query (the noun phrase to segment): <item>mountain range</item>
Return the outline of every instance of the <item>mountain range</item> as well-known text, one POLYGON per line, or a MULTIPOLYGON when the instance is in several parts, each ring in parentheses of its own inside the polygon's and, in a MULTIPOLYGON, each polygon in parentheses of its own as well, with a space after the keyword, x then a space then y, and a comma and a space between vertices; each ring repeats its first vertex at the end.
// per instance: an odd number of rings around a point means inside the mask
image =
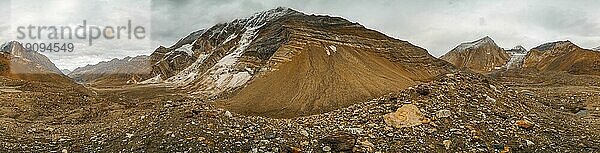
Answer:
POLYGON ((460 44, 438 59, 429 54, 425 49, 339 17, 306 14, 289 8, 279 7, 246 17, 202 28, 184 36, 171 46, 159 46, 151 54, 112 60, 77 68, 71 72, 59 70, 46 56, 26 49, 18 42, 7 42, 0 47, 0 120, 7 126, 0 128, 0 152, 54 151, 69 152, 115 152, 119 151, 178 152, 409 152, 592 152, 597 149, 600 127, 597 123, 600 116, 600 90, 596 88, 600 81, 600 52, 582 48, 569 41, 550 42, 528 50, 521 46, 503 49, 487 36, 477 40, 460 44))
POLYGON ((600 75, 600 70, 598 67, 600 60, 600 53, 593 51, 595 49, 584 49, 569 41, 560 41, 547 43, 533 48, 529 51, 521 46, 517 46, 511 49, 502 49, 496 45, 490 37, 485 37, 476 41, 462 44, 439 58, 449 62, 459 67, 463 67, 478 72, 487 73, 495 71, 510 69, 529 69, 539 71, 550 71, 565 72, 578 75, 580 74, 595 75, 600 75))
POLYGON ((567 41, 545 44, 528 51, 520 45, 509 49, 500 48, 490 37, 484 37, 475 41, 462 43, 437 60, 424 49, 413 45, 405 41, 395 39, 342 18, 316 15, 309 15, 287 8, 281 7, 255 14, 249 17, 218 24, 208 28, 195 31, 182 38, 170 47, 159 46, 151 55, 105 62, 76 69, 68 76, 81 83, 93 83, 99 85, 150 84, 165 84, 181 90, 191 95, 215 101, 222 107, 245 114, 278 117, 290 117, 320 113, 347 106, 358 101, 362 101, 426 81, 438 75, 464 68, 483 73, 512 69, 533 68, 540 71, 567 71, 574 74, 598 74, 597 68, 591 65, 598 61, 595 53, 589 52, 567 41))
POLYGON ((149 62, 149 56, 137 56, 135 57, 127 57, 123 59, 114 59, 110 61, 103 62, 93 65, 89 65, 82 67, 77 68, 68 74, 68 76, 77 82, 87 84, 99 86, 115 86, 137 84, 142 81, 150 78, 151 70, 151 66, 149 62))

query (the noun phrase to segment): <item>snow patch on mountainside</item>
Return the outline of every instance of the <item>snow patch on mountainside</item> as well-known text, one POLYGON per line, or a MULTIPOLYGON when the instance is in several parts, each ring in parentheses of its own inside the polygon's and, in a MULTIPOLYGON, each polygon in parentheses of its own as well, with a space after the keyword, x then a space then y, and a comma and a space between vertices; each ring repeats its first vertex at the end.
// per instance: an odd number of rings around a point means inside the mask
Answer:
POLYGON ((335 46, 331 45, 329 46, 327 47, 329 48, 325 48, 327 55, 331 55, 333 53, 337 52, 337 48, 335 46))
POLYGON ((222 44, 224 44, 236 38, 237 36, 237 34, 233 34, 229 36, 222 44))
POLYGON ((510 69, 514 68, 518 68, 522 65, 525 58, 526 54, 518 53, 513 53, 515 54, 511 54, 511 58, 510 59, 505 66, 507 70, 510 69))
POLYGON ((177 74, 165 80, 165 82, 170 83, 176 84, 183 85, 187 84, 195 80, 196 78, 201 72, 199 72, 200 67, 204 62, 209 55, 207 54, 203 54, 199 56, 199 57, 192 65, 186 68, 177 74))
POLYGON ((462 43, 458 46, 454 50, 463 51, 468 49, 477 48, 485 44, 491 44, 495 45, 494 41, 490 38, 488 37, 484 37, 484 38, 471 42, 462 43))
POLYGON ((238 43, 238 47, 231 53, 225 56, 216 63, 212 68, 207 71, 207 80, 203 81, 207 85, 207 89, 212 90, 214 94, 219 93, 223 91, 241 86, 245 84, 253 76, 250 74, 254 73, 249 69, 241 68, 241 71, 238 67, 236 70, 236 65, 238 61, 242 54, 254 39, 256 38, 258 31, 264 24, 252 27, 247 27, 245 32, 241 35, 240 40, 238 43))
POLYGON ((138 84, 153 84, 162 83, 162 79, 160 74, 154 77, 141 82, 138 84))
MULTIPOLYGON (((173 76, 161 81, 158 76, 144 82, 155 82, 160 81, 178 86, 192 86, 189 88, 199 88, 196 94, 205 94, 214 95, 242 86, 252 79, 255 72, 251 69, 239 63, 239 59, 253 41, 258 35, 259 29, 271 21, 277 20, 287 15, 291 15, 297 13, 301 13, 291 9, 283 7, 257 13, 247 18, 233 20, 232 22, 225 23, 224 27, 210 28, 202 33, 208 38, 201 38, 205 39, 226 38, 214 47, 217 47, 232 43, 232 41, 236 41, 234 46, 228 50, 222 58, 210 60, 218 60, 216 63, 207 69, 207 58, 220 55, 220 52, 214 53, 208 53, 200 55, 195 62, 173 76)), ((174 50, 184 52, 193 56, 194 52, 192 48, 195 43, 183 45, 174 50)), ((194 41, 199 41, 199 37, 194 41)))
POLYGON ((174 50, 176 51, 179 51, 184 52, 191 56, 193 56, 193 52, 194 53, 192 49, 193 45, 191 44, 186 44, 181 47, 174 50))

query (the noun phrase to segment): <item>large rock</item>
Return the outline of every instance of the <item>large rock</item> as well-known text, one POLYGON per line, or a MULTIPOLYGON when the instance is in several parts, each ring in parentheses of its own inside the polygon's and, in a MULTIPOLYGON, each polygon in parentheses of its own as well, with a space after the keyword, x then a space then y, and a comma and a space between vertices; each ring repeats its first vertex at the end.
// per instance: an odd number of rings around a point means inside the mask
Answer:
POLYGON ((423 123, 428 121, 429 119, 423 116, 419 109, 414 105, 412 104, 406 104, 408 105, 404 105, 395 112, 384 115, 384 120, 387 125, 397 128, 411 127, 420 125, 423 123))

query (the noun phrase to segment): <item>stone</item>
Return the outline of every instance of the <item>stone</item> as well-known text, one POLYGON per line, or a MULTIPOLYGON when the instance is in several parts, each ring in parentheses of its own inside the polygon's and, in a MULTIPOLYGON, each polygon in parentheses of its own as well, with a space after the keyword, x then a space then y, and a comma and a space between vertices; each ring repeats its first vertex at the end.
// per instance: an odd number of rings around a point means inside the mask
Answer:
POLYGON ((491 103, 495 103, 496 101, 497 100, 487 95, 485 95, 486 97, 486 101, 490 102, 491 103))
POLYGON ((327 152, 331 151, 331 147, 327 146, 325 146, 321 149, 325 152, 327 152))
POLYGON ((502 151, 499 152, 502 153, 510 153, 511 151, 510 152, 510 147, 509 146, 505 146, 502 151))
POLYGON ((578 116, 585 116, 589 114, 589 111, 586 109, 582 109, 580 110, 575 114, 578 116))
POLYGON ((270 132, 272 133, 267 133, 265 136, 266 139, 273 139, 277 137, 276 134, 277 133, 274 133, 270 132))
POLYGON ((306 130, 302 130, 301 129, 300 134, 306 137, 310 136, 309 135, 309 134, 306 130))
POLYGON ((442 142, 444 146, 446 149, 450 149, 452 141, 451 143, 451 140, 445 140, 442 142))
POLYGON ((451 114, 450 110, 447 110, 443 109, 445 110, 440 110, 435 112, 436 116, 436 117, 441 118, 445 118, 450 116, 451 114))
POLYGON ((295 147, 290 147, 291 152, 294 153, 300 153, 303 151, 299 148, 295 147))
POLYGON ((232 117, 233 117, 232 113, 228 111, 225 111, 224 115, 227 117, 231 118, 232 117))
POLYGON ((411 104, 406 104, 408 105, 404 105, 395 112, 384 115, 384 120, 386 124, 392 127, 397 128, 411 127, 421 125, 426 119, 415 105, 411 104))
POLYGON ((534 146, 535 144, 535 143, 529 140, 524 140, 526 141, 526 145, 529 146, 534 146))
POLYGON ((504 144, 492 144, 492 147, 495 149, 499 150, 504 149, 504 144))
POLYGON ((429 94, 430 94, 431 90, 430 92, 431 88, 430 87, 423 85, 421 85, 416 88, 416 92, 423 96, 425 96, 429 94))
POLYGON ((500 93, 500 91, 493 85, 491 84, 489 85, 491 89, 492 89, 496 92, 500 93))
POLYGON ((361 134, 364 130, 361 128, 348 128, 344 129, 344 130, 352 134, 356 134, 354 135, 358 134, 361 134))
POLYGON ((374 144, 373 144, 366 139, 363 141, 358 141, 358 144, 353 148, 353 152, 373 152, 374 150, 374 146, 375 148, 374 144))
POLYGON ((428 118, 424 118, 421 122, 421 123, 426 124, 432 123, 430 122, 432 121, 428 118))
POLYGON ((529 129, 533 127, 534 125, 534 123, 527 120, 519 120, 515 122, 516 125, 520 127, 525 129, 529 129))
POLYGON ((348 134, 344 132, 336 132, 325 138, 318 140, 322 145, 328 147, 330 151, 335 152, 351 152, 354 147, 357 143, 357 139, 354 135, 348 134))

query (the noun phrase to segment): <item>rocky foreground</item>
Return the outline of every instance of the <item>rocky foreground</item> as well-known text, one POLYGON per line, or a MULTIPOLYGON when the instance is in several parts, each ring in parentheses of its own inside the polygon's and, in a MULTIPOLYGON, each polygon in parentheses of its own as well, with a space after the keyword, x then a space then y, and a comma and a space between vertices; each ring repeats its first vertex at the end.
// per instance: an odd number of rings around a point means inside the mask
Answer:
MULTIPOLYGON (((600 97, 600 92, 587 92, 581 96, 557 98, 527 90, 519 90, 496 83, 486 77, 472 73, 462 72, 441 76, 434 81, 417 86, 373 100, 323 114, 289 119, 275 119, 260 117, 239 115, 216 107, 210 103, 163 91, 158 88, 150 87, 117 91, 118 95, 106 100, 97 100, 100 104, 88 114, 77 111, 66 113, 59 119, 23 119, 2 114, 0 132, 0 152, 25 151, 80 152, 285 152, 406 152, 410 151, 427 152, 595 152, 600 144, 600 130, 597 122, 581 118, 586 115, 572 109, 583 109, 592 114, 597 113, 598 109, 589 109, 574 107, 567 109, 553 107, 558 104, 581 102, 590 97, 600 97), (146 93, 150 91, 164 94, 151 97, 139 98, 141 93, 146 93)), ((25 93, 1 93, 0 97, 13 96, 25 93)), ((105 96, 105 91, 97 91, 100 96, 105 96)))

